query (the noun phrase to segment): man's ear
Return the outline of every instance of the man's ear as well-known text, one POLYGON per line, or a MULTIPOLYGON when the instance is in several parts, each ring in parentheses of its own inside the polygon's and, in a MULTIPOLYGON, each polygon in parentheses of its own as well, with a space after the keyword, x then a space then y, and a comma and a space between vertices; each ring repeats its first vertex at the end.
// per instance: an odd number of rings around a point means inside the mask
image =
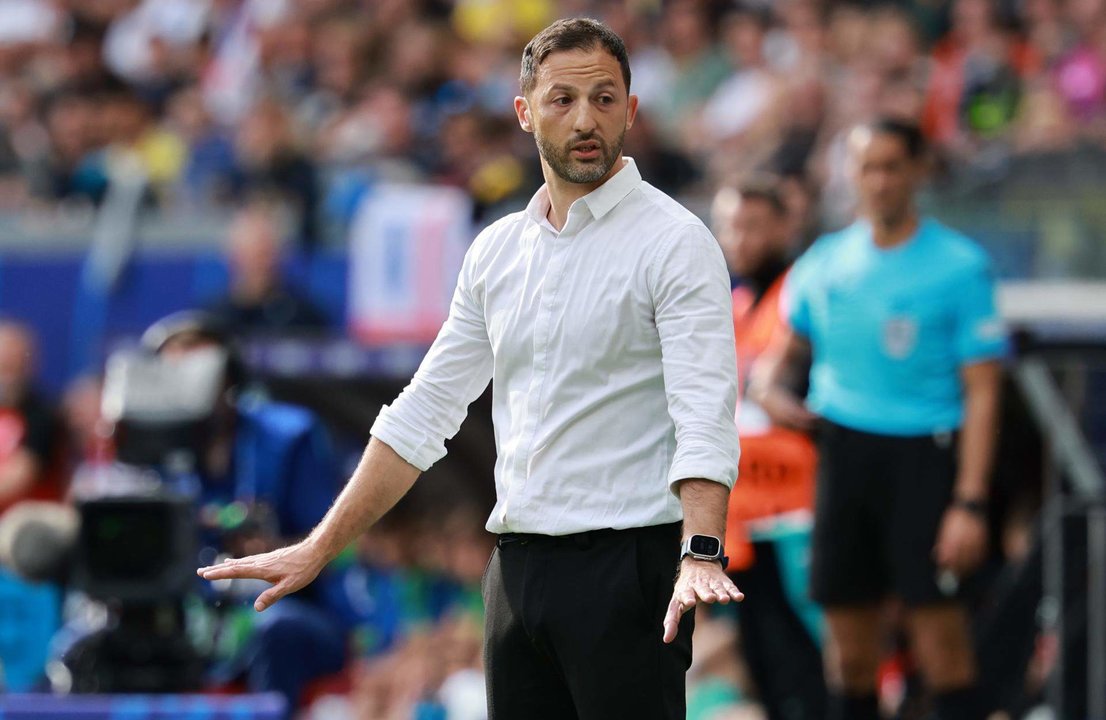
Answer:
POLYGON ((521 96, 517 96, 514 100, 514 106, 520 127, 526 132, 533 133, 533 125, 527 99, 521 96))
POLYGON ((638 107, 638 96, 632 94, 628 96, 627 115, 626 129, 631 128, 637 115, 638 107))

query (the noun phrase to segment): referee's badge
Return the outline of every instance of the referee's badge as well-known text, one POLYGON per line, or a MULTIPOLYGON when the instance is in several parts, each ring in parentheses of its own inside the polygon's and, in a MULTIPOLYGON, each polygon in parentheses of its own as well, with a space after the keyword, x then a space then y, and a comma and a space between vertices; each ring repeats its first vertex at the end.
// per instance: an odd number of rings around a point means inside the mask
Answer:
POLYGON ((884 349, 888 356, 897 359, 903 359, 909 356, 914 350, 917 344, 918 330, 918 323, 914 318, 907 316, 894 316, 885 321, 883 339, 884 349))

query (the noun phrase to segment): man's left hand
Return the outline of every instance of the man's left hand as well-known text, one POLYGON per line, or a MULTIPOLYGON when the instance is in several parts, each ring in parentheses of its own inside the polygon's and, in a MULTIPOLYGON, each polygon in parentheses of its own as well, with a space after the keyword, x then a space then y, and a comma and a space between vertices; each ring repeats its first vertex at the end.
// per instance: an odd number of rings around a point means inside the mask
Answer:
POLYGON ((701 603, 715 603, 726 604, 732 601, 741 601, 744 596, 724 571, 718 562, 698 560, 686 557, 681 563, 680 570, 663 625, 664 629, 663 642, 670 643, 676 638, 680 621, 684 613, 701 603))

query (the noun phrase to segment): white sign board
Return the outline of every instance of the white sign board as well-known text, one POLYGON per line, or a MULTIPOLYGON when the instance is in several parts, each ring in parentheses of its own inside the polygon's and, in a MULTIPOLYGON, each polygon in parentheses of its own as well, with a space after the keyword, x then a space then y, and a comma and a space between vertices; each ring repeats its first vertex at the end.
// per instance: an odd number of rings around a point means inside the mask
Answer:
POLYGON ((351 334, 369 344, 432 341, 447 316, 450 302, 464 255, 474 235, 472 200, 458 188, 399 184, 381 184, 373 188, 361 203, 351 227, 350 248, 349 314, 351 334))

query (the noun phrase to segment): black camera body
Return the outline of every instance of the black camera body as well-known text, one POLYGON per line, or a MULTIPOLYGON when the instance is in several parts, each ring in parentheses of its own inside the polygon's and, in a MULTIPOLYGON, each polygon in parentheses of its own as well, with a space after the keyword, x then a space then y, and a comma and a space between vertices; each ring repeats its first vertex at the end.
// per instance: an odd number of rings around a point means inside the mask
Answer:
POLYGON ((195 691, 201 688, 205 661, 187 634, 183 600, 195 588, 195 564, 198 528, 193 501, 158 487, 148 494, 132 494, 85 499, 77 502, 79 525, 70 576, 71 585, 108 609, 108 620, 105 626, 75 643, 61 658, 68 674, 52 679, 56 689, 78 693, 158 693, 195 691))
POLYGON ((197 531, 195 507, 189 499, 171 493, 159 492, 148 496, 132 495, 83 500, 77 504, 80 523, 72 576, 73 585, 94 599, 122 603, 155 603, 175 600, 188 593, 194 587, 197 531))
POLYGON ((208 348, 170 359, 148 352, 118 352, 108 359, 102 414, 113 425, 118 465, 92 471, 97 476, 90 489, 75 488, 79 527, 71 561, 70 582, 90 598, 101 602, 110 610, 106 627, 78 641, 63 657, 71 692, 186 692, 201 688, 204 660, 187 635, 183 599, 196 588, 197 549, 200 532, 196 499, 181 480, 196 477, 226 390, 227 352, 217 348, 208 348))

